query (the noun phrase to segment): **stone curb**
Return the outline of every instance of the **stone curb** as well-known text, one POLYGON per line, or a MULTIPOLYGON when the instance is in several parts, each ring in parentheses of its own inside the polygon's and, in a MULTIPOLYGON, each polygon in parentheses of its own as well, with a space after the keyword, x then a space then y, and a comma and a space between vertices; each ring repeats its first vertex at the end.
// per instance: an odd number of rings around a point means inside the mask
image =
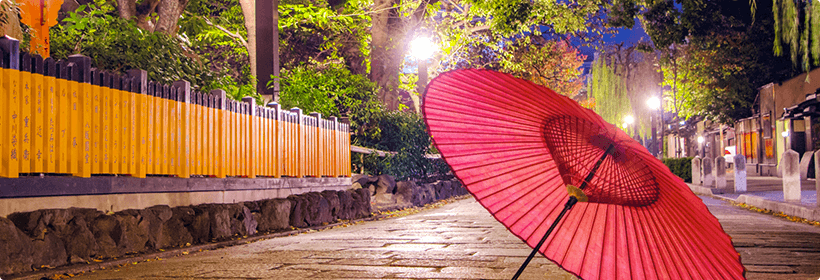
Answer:
POLYGON ((187 247, 166 249, 166 251, 143 254, 95 263, 81 264, 54 269, 34 272, 30 272, 17 275, 7 275, 0 279, 41 279, 48 278, 55 275, 76 274, 113 267, 136 262, 142 262, 149 259, 163 258, 167 258, 181 255, 185 252, 196 252, 216 249, 249 243, 267 239, 295 235, 311 231, 320 230, 351 223, 367 221, 372 221, 390 217, 390 214, 381 214, 365 218, 336 223, 293 230, 282 232, 278 232, 234 240, 228 240, 214 243, 195 245, 187 247))
POLYGON ((781 212, 786 215, 806 219, 812 221, 820 221, 820 207, 814 208, 782 202, 768 200, 757 196, 742 194, 736 199, 720 195, 724 192, 719 189, 707 188, 686 183, 696 195, 705 195, 721 199, 727 200, 777 212, 781 212))

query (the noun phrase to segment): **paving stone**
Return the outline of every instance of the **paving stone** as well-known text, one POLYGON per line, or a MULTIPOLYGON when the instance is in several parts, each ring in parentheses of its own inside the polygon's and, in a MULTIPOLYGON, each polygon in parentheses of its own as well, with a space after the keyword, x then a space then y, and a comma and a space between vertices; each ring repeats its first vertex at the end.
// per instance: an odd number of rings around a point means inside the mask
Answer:
MULTIPOLYGON (((511 279, 532 249, 510 233, 471 198, 403 217, 362 223, 355 225, 260 241, 244 245, 197 253, 158 262, 141 263, 120 269, 84 274, 72 279, 180 279, 366 279, 370 278, 393 279, 511 279)), ((724 228, 732 237, 746 267, 748 279, 818 279, 820 275, 820 227, 801 224, 731 206, 724 201, 702 197, 709 208, 719 219, 724 228)), ((577 279, 539 254, 530 264, 520 279, 577 279)))

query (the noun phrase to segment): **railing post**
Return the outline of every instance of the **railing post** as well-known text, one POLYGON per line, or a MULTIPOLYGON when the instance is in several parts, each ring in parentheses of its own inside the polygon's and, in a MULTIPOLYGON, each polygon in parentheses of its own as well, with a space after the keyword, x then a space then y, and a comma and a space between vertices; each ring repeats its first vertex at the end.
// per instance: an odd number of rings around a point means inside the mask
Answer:
POLYGON ((0 176, 10 178, 17 178, 19 173, 19 162, 18 147, 19 140, 16 138, 20 131, 19 122, 19 93, 17 88, 19 63, 19 41, 4 35, 0 40, 0 49, 2 52, 2 81, 2 88, 5 94, 0 95, 0 131, 0 176))
POLYGON ((44 69, 43 58, 39 55, 34 55, 32 59, 32 76, 33 94, 35 98, 33 102, 34 107, 32 109, 33 114, 32 129, 31 133, 33 140, 33 146, 32 150, 33 156, 33 161, 32 172, 36 172, 41 173, 45 172, 45 166, 44 162, 46 147, 45 140, 46 114, 44 94, 44 69))
POLYGON ((273 149, 270 156, 273 156, 273 169, 274 171, 273 176, 276 178, 281 178, 283 171, 284 154, 283 149, 284 142, 283 125, 281 115, 281 105, 275 102, 267 103, 267 106, 273 109, 273 132, 271 135, 271 139, 267 140, 273 142, 273 149))
POLYGON ((152 132, 149 127, 151 127, 153 122, 151 120, 153 116, 152 104, 148 95, 148 89, 147 70, 132 69, 127 72, 128 76, 132 77, 134 82, 131 90, 136 93, 135 104, 136 112, 135 121, 136 139, 137 143, 135 152, 137 156, 136 163, 136 173, 132 176, 140 178, 145 178, 148 171, 148 159, 150 156, 150 146, 151 142, 149 132, 152 132))
POLYGON ((309 131, 308 133, 312 135, 312 140, 310 144, 313 151, 311 154, 312 158, 310 159, 312 167, 309 174, 315 177, 322 177, 322 172, 321 172, 323 163, 321 160, 324 153, 322 153, 322 147, 321 143, 323 139, 322 134, 322 127, 321 125, 322 117, 321 113, 313 112, 309 114, 314 120, 316 127, 309 127, 309 131))
POLYGON ((177 130, 178 139, 177 144, 179 155, 177 162, 177 176, 181 178, 190 178, 191 165, 190 156, 191 152, 190 141, 190 124, 191 102, 191 89, 190 82, 186 81, 175 81, 173 85, 177 93, 179 105, 181 105, 178 122, 179 126, 177 130))
POLYGON ((219 89, 211 90, 210 94, 215 96, 216 102, 216 125, 215 129, 216 135, 216 176, 219 178, 225 178, 227 173, 226 171, 227 165, 227 142, 226 144, 227 130, 226 128, 227 124, 226 91, 219 89))
POLYGON ((32 163, 32 132, 32 128, 31 124, 32 120, 32 105, 33 97, 32 92, 33 88, 31 70, 31 55, 25 52, 20 54, 20 67, 18 73, 20 82, 19 99, 20 104, 19 113, 19 133, 17 134, 18 140, 18 147, 19 173, 31 173, 32 163))
MULTIPOLYGON (((289 110, 295 114, 296 126, 295 130, 296 138, 296 143, 295 148, 297 157, 302 158, 305 153, 305 130, 304 119, 302 111, 300 108, 293 108, 289 110)), ((305 160, 296 160, 295 176, 300 178, 305 176, 305 160)))
POLYGON ((247 141, 246 146, 247 150, 245 162, 248 163, 249 168, 246 169, 248 173, 247 176, 250 178, 255 178, 258 172, 257 149, 258 140, 257 139, 258 129, 256 117, 257 111, 254 105, 255 101, 252 97, 246 96, 241 99, 243 100, 247 109, 246 123, 247 127, 247 141))
POLYGON ((44 60, 44 78, 45 122, 46 126, 44 131, 44 135, 46 143, 45 154, 44 160, 46 173, 56 173, 57 171, 56 167, 57 161, 56 155, 57 119, 57 115, 56 90, 55 86, 56 82, 56 61, 52 58, 48 58, 44 60))
POLYGON ((337 177, 341 174, 340 169, 340 157, 339 138, 339 123, 337 117, 331 117, 330 119, 331 125, 330 130, 331 134, 330 141, 332 159, 331 176, 333 177, 337 177))
POLYGON ((78 150, 78 158, 74 158, 75 162, 78 163, 78 167, 75 171, 75 176, 87 178, 91 176, 91 171, 92 167, 91 160, 91 121, 93 109, 92 107, 91 84, 91 57, 76 54, 69 56, 68 61, 75 64, 74 73, 75 81, 79 83, 74 85, 74 92, 72 93, 77 103, 74 109, 78 111, 76 115, 78 118, 78 126, 73 126, 80 129, 74 135, 77 139, 72 139, 72 144, 76 141, 79 145, 73 148, 78 150))

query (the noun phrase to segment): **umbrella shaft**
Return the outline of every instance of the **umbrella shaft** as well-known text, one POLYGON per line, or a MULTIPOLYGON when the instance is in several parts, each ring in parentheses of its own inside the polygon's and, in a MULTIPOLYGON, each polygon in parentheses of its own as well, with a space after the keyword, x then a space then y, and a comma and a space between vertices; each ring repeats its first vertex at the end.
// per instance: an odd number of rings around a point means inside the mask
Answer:
POLYGON ((579 187, 579 188, 583 190, 587 185, 589 181, 593 178, 595 174, 602 164, 606 157, 614 151, 614 146, 613 144, 609 144, 608 148, 598 161, 596 163, 579 187))
POLYGON ((518 270, 512 279, 514 280, 518 279, 521 274, 524 270, 528 264, 534 257, 548 237, 555 228, 566 213, 578 202, 577 198, 573 197, 569 197, 569 199, 565 205, 564 209, 563 209, 539 242, 533 249, 533 250, 522 265, 518 270))

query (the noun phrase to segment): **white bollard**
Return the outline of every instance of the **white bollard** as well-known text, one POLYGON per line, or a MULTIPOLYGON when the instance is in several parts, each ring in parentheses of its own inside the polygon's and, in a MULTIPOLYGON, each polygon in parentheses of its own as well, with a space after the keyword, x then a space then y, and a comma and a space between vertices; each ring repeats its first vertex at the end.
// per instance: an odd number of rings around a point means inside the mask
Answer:
POLYGON ((698 155, 692 159, 691 163, 692 175, 692 184, 699 185, 702 183, 701 178, 701 159, 698 155))
POLYGON ((713 170, 715 179, 716 188, 721 189, 725 189, 727 184, 726 179, 725 173, 726 167, 725 158, 721 156, 714 159, 715 163, 713 170))
POLYGON ((784 199, 787 201, 800 201, 801 195, 801 184, 800 173, 799 154, 795 151, 790 149, 783 153, 782 161, 783 183, 783 187, 784 199))
POLYGON ((709 188, 714 187, 715 182, 714 177, 712 165, 713 165, 714 161, 707 158, 702 159, 702 183, 703 187, 707 187, 709 188))
POLYGON ((734 162, 734 185, 736 193, 742 193, 747 191, 747 185, 746 164, 746 160, 744 155, 739 154, 734 156, 733 160, 734 162))

